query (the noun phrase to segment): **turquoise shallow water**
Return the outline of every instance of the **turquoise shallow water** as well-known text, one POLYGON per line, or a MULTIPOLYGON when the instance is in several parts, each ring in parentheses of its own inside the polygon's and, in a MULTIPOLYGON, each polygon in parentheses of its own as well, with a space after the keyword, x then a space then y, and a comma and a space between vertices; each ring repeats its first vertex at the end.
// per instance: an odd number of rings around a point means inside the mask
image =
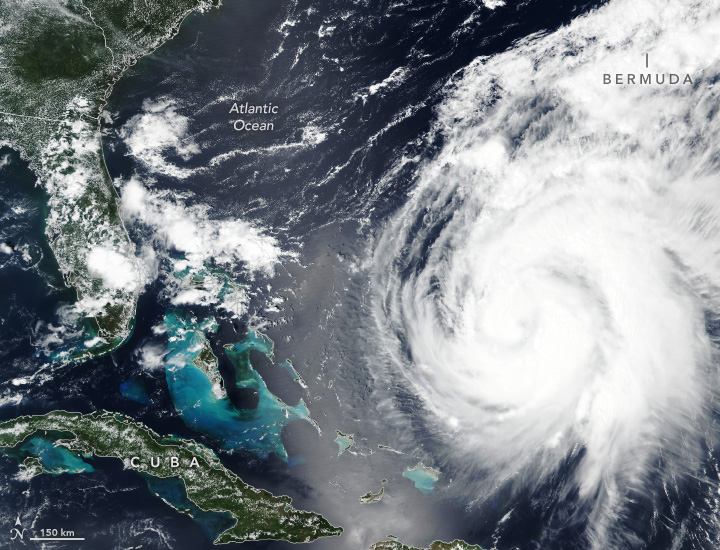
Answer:
POLYGON ((281 433, 284 427, 293 420, 303 420, 315 425, 303 400, 294 406, 288 405, 270 391, 262 378, 251 364, 250 353, 255 350, 272 359, 273 342, 266 336, 253 331, 238 343, 225 345, 225 353, 235 367, 237 388, 255 390, 258 395, 258 403, 255 409, 239 409, 226 397, 219 397, 213 393, 211 383, 204 372, 193 363, 204 346, 207 333, 218 329, 214 319, 199 320, 182 309, 170 309, 165 315, 168 343, 166 362, 166 378, 174 406, 182 419, 189 427, 213 438, 221 448, 228 450, 242 450, 251 452, 264 459, 273 454, 287 462, 288 455, 282 441, 281 433))
POLYGON ((420 463, 418 465, 412 468, 406 468, 402 475, 406 478, 410 479, 418 490, 425 494, 430 494, 433 492, 435 483, 438 481, 439 475, 435 470, 423 467, 420 463))
POLYGON ((340 456, 345 452, 351 449, 354 444, 354 434, 345 434, 336 430, 337 436, 334 441, 338 446, 338 456, 340 456))
POLYGON ((40 458, 45 472, 54 475, 59 475, 65 473, 74 473, 91 472, 95 469, 76 454, 63 447, 56 447, 51 440, 38 436, 33 436, 17 448, 23 454, 40 458))
POLYGON ((223 532, 234 525, 236 521, 229 512, 205 511, 196 506, 192 501, 188 499, 184 484, 180 478, 160 478, 141 473, 148 486, 149 490, 182 512, 186 513, 198 523, 209 540, 214 541, 223 532))

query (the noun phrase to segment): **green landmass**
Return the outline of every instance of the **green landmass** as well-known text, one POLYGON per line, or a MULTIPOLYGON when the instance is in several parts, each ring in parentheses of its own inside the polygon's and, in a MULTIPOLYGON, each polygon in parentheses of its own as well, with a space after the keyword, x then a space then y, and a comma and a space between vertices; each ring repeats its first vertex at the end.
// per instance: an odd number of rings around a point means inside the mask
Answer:
MULTIPOLYGON (((201 510, 228 513, 235 519, 234 525, 221 533, 214 542, 218 544, 265 539, 284 540, 297 543, 313 541, 320 537, 340 535, 342 528, 333 526, 319 514, 293 509, 290 497, 273 495, 266 491, 249 486, 236 475, 224 467, 213 451, 196 442, 173 437, 163 437, 125 415, 103 411, 86 414, 61 411, 55 411, 41 416, 25 416, 0 423, 0 447, 10 453, 36 434, 53 441, 55 445, 85 456, 108 457, 122 459, 126 468, 157 478, 176 478, 182 481, 188 499, 201 510)), ((27 460, 22 464, 26 472, 35 475, 41 472, 43 465, 36 460, 27 460)))
POLYGON ((483 550, 483 548, 477 545, 470 545, 469 543, 459 540, 448 542, 436 541, 432 542, 428 548, 423 549, 416 547, 406 545, 396 540, 388 540, 376 543, 371 546, 371 550, 483 550))
POLYGON ((45 472, 41 459, 34 457, 27 457, 21 464, 21 477, 25 479, 29 479, 45 472))
POLYGON ((376 493, 368 492, 360 497, 360 503, 376 503, 381 501, 384 494, 384 487, 381 487, 380 491, 376 493))
POLYGON ((126 69, 174 35, 183 19, 194 10, 203 10, 219 4, 218 0, 27 0, 22 2, 0 2, 0 140, 0 145, 8 145, 22 153, 49 195, 49 211, 46 224, 46 234, 66 284, 78 292, 72 315, 85 334, 70 348, 60 350, 55 358, 61 360, 80 360, 110 352, 126 341, 133 327, 137 297, 143 284, 143 273, 118 212, 117 196, 109 177, 102 152, 99 125, 102 110, 114 84, 126 69), (101 267, 100 259, 109 257, 129 275, 122 283, 90 268, 92 256, 101 267))
MULTIPOLYGON (((219 399, 227 398, 227 393, 224 386, 224 382, 219 370, 219 362, 212 349, 209 341, 203 332, 201 332, 202 337, 201 344, 201 349, 193 361, 194 365, 204 372, 206 376, 211 383, 213 394, 219 399)), ((216 323, 214 330, 218 329, 216 323)))

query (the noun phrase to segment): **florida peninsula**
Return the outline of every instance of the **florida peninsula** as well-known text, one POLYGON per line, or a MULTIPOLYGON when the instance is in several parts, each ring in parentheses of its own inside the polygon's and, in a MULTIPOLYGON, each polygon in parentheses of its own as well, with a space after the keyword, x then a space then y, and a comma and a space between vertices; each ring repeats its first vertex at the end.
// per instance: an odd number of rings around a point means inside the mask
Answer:
POLYGON ((175 35, 183 19, 193 11, 203 11, 218 5, 219 0, 69 0, 56 2, 29 1, 0 3, 0 122, 0 144, 20 151, 49 197, 45 232, 66 285, 77 292, 72 315, 83 334, 74 344, 59 351, 53 358, 60 361, 80 360, 105 354, 120 346, 132 332, 138 295, 144 284, 142 268, 118 212, 117 197, 106 168, 101 145, 100 122, 103 109, 114 84, 128 67, 175 35), (110 265, 114 273, 105 273, 110 265))

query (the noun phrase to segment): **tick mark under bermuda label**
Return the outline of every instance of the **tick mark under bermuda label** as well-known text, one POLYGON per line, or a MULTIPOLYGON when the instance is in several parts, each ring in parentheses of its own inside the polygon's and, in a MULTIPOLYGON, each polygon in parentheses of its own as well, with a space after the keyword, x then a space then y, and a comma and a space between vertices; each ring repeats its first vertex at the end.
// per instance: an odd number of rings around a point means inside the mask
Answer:
MULTIPOLYGON (((676 85, 694 84, 692 78, 688 73, 683 74, 671 73, 651 73, 603 73, 603 85, 630 85, 639 84, 650 85, 652 84, 661 85, 665 84, 676 85)), ((649 54, 645 54, 645 67, 649 69, 649 54)))

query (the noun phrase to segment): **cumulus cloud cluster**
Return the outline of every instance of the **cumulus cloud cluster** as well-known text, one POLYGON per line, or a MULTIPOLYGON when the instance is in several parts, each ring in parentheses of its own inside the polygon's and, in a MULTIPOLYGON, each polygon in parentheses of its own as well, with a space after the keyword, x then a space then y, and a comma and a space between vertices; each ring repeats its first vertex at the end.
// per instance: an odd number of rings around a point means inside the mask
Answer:
MULTIPOLYGON (((209 206, 196 202, 190 205, 191 193, 154 189, 152 175, 157 174, 183 179, 198 171, 171 163, 172 154, 188 160, 201 150, 189 134, 189 118, 179 113, 180 107, 175 99, 162 97, 144 102, 140 113, 130 118, 122 127, 119 134, 124 141, 130 154, 140 163, 142 171, 125 182, 120 182, 122 214, 127 224, 138 223, 152 231, 151 237, 157 256, 167 259, 171 270, 164 279, 171 304, 212 306, 236 316, 246 314, 249 300, 245 287, 237 283, 232 275, 239 269, 251 280, 257 275, 271 276, 281 258, 292 256, 282 250, 277 239, 259 226, 242 219, 214 219, 209 206)), ((98 249, 92 252, 91 271, 111 288, 124 288, 133 284, 126 264, 111 251, 98 249)), ((158 261, 154 254, 150 259, 152 271, 157 271, 158 261)))
POLYGON ((210 262, 228 267, 239 265, 246 269, 249 274, 258 273, 271 275, 283 253, 276 238, 247 221, 239 219, 211 219, 209 206, 199 204, 188 206, 182 199, 170 192, 155 191, 146 187, 138 178, 133 178, 125 184, 122 193, 122 206, 126 219, 131 222, 138 221, 154 230, 157 240, 166 247, 183 253, 186 261, 192 265, 199 266, 210 262))
POLYGON ((99 278, 103 281, 103 285, 108 288, 135 292, 139 290, 144 282, 144 273, 138 268, 136 260, 105 246, 96 246, 90 249, 87 258, 88 269, 91 276, 99 278))
POLYGON ((143 105, 143 112, 130 118, 120 131, 120 135, 127 146, 130 154, 140 161, 148 171, 178 178, 185 178, 194 173, 193 169, 176 166, 166 158, 169 153, 174 153, 186 161, 196 154, 200 152, 199 146, 188 134, 189 118, 179 113, 176 100, 165 98, 155 100, 144 100, 143 105))

